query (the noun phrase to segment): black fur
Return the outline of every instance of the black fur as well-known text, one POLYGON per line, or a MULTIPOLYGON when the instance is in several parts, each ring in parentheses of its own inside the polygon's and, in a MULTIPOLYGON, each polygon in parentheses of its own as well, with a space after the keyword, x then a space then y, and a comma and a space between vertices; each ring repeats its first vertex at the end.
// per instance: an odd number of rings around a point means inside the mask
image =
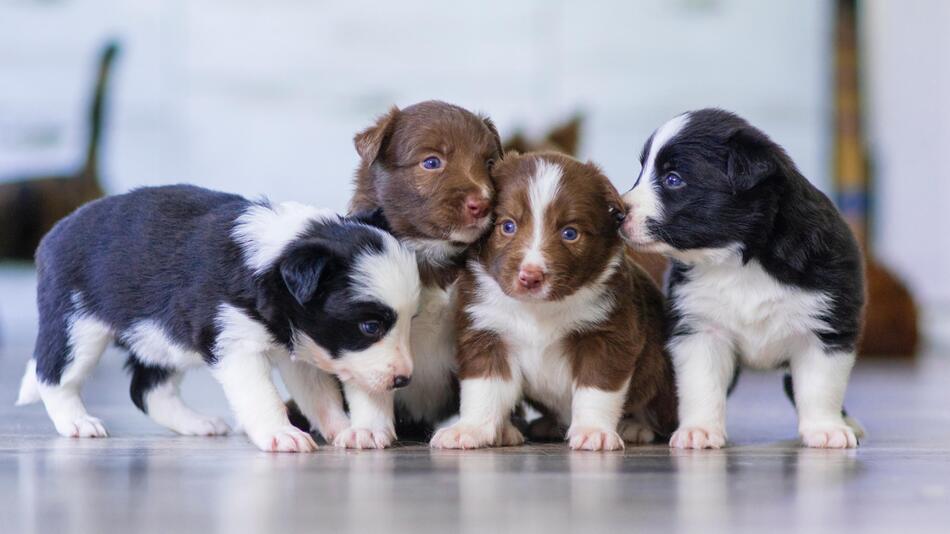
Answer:
MULTIPOLYGON (((783 284, 825 293, 831 300, 831 305, 822 318, 831 330, 815 332, 828 351, 853 351, 858 339, 865 295, 862 256, 853 235, 831 201, 803 177, 784 150, 765 134, 734 114, 719 109, 706 109, 690 113, 687 125, 656 154, 655 165, 658 181, 671 172, 679 174, 688 184, 676 190, 657 185, 664 211, 663 221, 648 220, 648 228, 655 237, 679 250, 722 247, 738 242, 745 262, 757 260, 767 273, 783 284)), ((669 278, 670 295, 675 295, 674 288, 683 281, 688 265, 674 261, 669 278)), ((687 334, 689 328, 675 311, 672 315, 672 335, 687 334)), ((653 140, 652 136, 644 147, 643 154, 648 154, 653 140)))
MULTIPOLYGON (((215 322, 221 303, 230 304, 265 325, 275 340, 291 349, 293 328, 307 334, 336 358, 342 350, 359 351, 376 341, 358 331, 360 321, 373 320, 381 322, 380 337, 395 323, 395 312, 383 302, 365 302, 366 295, 358 295, 349 276, 357 254, 384 249, 381 232, 369 225, 343 218, 313 224, 292 242, 280 257, 258 277, 247 267, 242 247, 231 236, 237 218, 255 203, 238 196, 185 185, 141 189, 92 202, 58 223, 43 240, 37 252, 40 327, 35 353, 37 377, 41 382, 57 384, 70 360, 66 325, 70 319, 87 313, 110 326, 119 338, 135 323, 145 318, 157 322, 174 342, 202 355, 207 364, 215 364, 213 346, 219 329, 215 322)), ((141 409, 143 394, 175 370, 151 367, 131 353, 132 397, 141 409)))
POLYGON ((130 355, 126 362, 125 367, 131 375, 130 390, 130 396, 134 404, 144 413, 148 413, 147 405, 145 403, 145 397, 148 392, 155 387, 164 383, 174 376, 175 371, 165 367, 145 365, 140 362, 134 355, 130 355))

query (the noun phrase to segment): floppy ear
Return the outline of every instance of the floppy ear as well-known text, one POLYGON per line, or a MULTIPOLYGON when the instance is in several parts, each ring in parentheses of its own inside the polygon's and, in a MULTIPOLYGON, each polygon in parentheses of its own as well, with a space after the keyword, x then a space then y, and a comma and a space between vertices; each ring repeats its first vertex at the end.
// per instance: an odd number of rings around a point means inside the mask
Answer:
POLYGON ((286 253, 280 265, 280 271, 284 284, 299 304, 304 305, 315 297, 320 285, 320 279, 326 272, 329 264, 334 254, 324 243, 317 241, 309 241, 294 248, 286 253))
POLYGON ((361 211, 350 214, 347 218, 359 222, 378 228, 388 233, 392 233, 391 228, 384 214, 382 207, 379 208, 361 211))
POLYGON ((498 158, 502 157, 505 153, 502 144, 498 131, 493 121, 489 117, 485 116, 481 116, 482 121, 490 131, 493 137, 494 144, 496 149, 498 153, 498 158))
POLYGON ((734 193, 751 189, 779 171, 776 151, 777 147, 762 133, 749 127, 744 127, 735 131, 730 137, 727 143, 729 151, 726 170, 734 193))
POLYGON ((400 112, 397 106, 393 106, 388 113, 378 118, 374 125, 357 134, 354 138, 354 145, 360 157, 364 163, 371 163, 377 159, 382 148, 385 142, 391 134, 397 118, 400 112))

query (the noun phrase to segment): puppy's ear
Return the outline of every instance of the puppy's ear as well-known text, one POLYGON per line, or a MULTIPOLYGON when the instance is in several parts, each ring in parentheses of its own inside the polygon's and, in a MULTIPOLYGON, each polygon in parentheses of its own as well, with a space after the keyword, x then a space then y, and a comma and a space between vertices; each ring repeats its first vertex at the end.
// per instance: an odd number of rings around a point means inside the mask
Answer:
POLYGON ((321 279, 327 272, 334 255, 329 244, 322 241, 310 240, 293 248, 285 254, 280 264, 280 271, 284 284, 290 293, 300 305, 304 305, 315 297, 319 288, 321 279))
POLYGON ((390 136, 395 125, 395 120, 401 111, 394 105, 388 113, 378 118, 374 125, 358 133, 354 138, 354 145, 361 159, 365 163, 370 164, 377 159, 383 146, 390 136))
POLYGON ((480 116, 483 122, 490 131, 493 137, 494 144, 498 154, 498 158, 504 156, 505 152, 502 144, 501 139, 495 124, 492 119, 486 116, 480 116))
POLYGON ((388 233, 392 233, 389 223, 384 214, 382 207, 379 208, 352 213, 348 218, 380 229, 388 233))
POLYGON ((780 150, 762 132, 750 127, 743 127, 736 130, 730 137, 727 143, 729 152, 726 171, 732 186, 733 193, 749 190, 779 172, 776 150, 780 150))

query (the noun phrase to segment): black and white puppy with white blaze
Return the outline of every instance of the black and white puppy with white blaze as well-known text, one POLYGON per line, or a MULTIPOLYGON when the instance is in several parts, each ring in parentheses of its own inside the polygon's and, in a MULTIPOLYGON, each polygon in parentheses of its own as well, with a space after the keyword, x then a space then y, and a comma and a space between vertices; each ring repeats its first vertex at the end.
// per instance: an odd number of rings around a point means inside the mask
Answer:
POLYGON ((787 367, 792 378, 801 438, 808 447, 839 448, 857 447, 861 427, 843 415, 842 405, 860 331, 865 294, 862 256, 850 230, 831 201, 804 178, 784 150, 762 132, 734 114, 715 108, 681 114, 658 128, 646 142, 641 155, 641 171, 636 183, 624 197, 629 213, 621 229, 628 242, 638 249, 665 254, 673 260, 667 283, 671 330, 668 345, 676 369, 680 425, 669 444, 678 448, 720 448, 726 443, 726 397, 740 366, 762 369, 787 367))
POLYGON ((413 367, 409 346, 409 324, 417 309, 420 284, 415 255, 386 232, 360 221, 297 203, 271 204, 185 185, 141 189, 91 202, 56 224, 37 250, 39 327, 37 343, 22 382, 18 405, 41 400, 60 435, 76 437, 105 437, 107 432, 99 419, 89 414, 80 397, 80 388, 111 341, 128 351, 132 401, 156 422, 183 435, 219 435, 229 432, 223 421, 198 414, 184 404, 178 392, 183 370, 205 364, 222 386, 237 419, 255 445, 265 451, 310 452, 317 447, 310 435, 293 427, 270 374, 274 365, 303 411, 327 439, 341 446, 387 446, 393 439, 393 389, 408 384, 413 367), (342 382, 350 414, 345 413, 338 379, 342 382))

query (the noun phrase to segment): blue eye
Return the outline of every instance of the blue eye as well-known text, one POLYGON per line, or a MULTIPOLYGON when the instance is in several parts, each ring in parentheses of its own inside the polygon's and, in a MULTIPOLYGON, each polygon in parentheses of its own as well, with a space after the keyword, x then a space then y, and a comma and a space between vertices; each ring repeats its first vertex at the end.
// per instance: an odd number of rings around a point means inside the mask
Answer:
POLYGON ((574 241, 578 239, 579 235, 578 230, 573 227, 565 227, 561 232, 562 238, 567 241, 574 241))
POLYGON ((441 160, 436 157, 429 157, 422 161, 422 167, 428 170, 433 170, 437 169, 441 167, 441 160))
POLYGON ((512 235, 517 231, 517 226, 515 222, 509 219, 501 222, 501 229, 503 234, 508 235, 512 235))
POLYGON ((677 173, 671 172, 664 177, 663 183, 666 188, 671 189, 678 189, 686 185, 686 183, 677 173))
POLYGON ((365 336, 370 337, 377 337, 381 330, 381 325, 379 321, 375 320, 370 320, 359 323, 359 329, 365 336))

